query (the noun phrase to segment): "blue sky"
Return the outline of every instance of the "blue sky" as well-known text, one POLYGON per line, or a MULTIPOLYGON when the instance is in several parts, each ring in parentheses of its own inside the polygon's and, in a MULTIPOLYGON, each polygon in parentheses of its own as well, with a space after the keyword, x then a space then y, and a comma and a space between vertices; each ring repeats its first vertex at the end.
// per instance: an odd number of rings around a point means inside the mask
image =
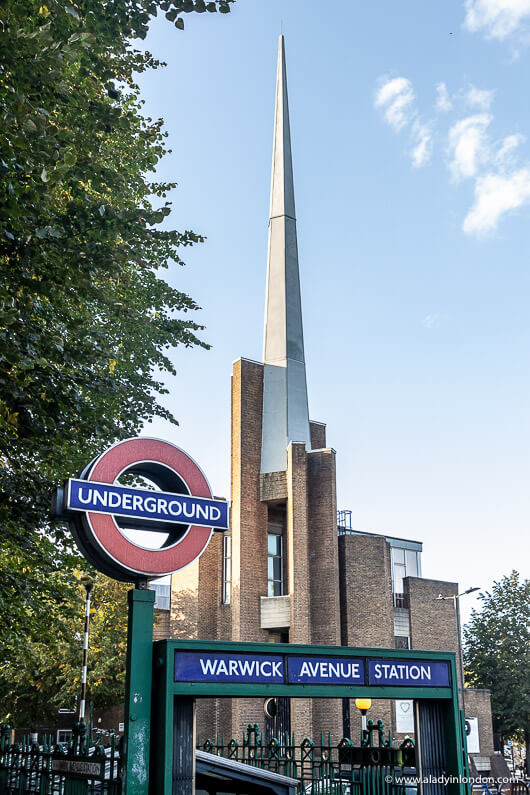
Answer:
POLYGON ((169 270, 168 281, 192 295, 203 308, 199 315, 212 351, 176 350, 172 356, 179 374, 167 380, 171 393, 166 401, 181 423, 177 430, 155 422, 145 432, 170 439, 192 454, 207 473, 215 493, 229 496, 231 362, 241 356, 261 360, 277 36, 282 28, 286 45, 310 416, 328 424, 328 443, 337 450, 339 507, 351 509, 354 528, 424 540, 423 575, 484 587, 515 567, 528 576, 529 473, 529 338, 530 106, 528 102, 530 0, 413 0, 364 3, 336 0, 330 8, 314 0, 238 0, 231 14, 187 15, 185 32, 176 31, 163 17, 154 23, 145 46, 168 67, 141 78, 146 114, 165 119, 172 153, 161 164, 159 176, 178 181, 170 223, 207 234, 207 243, 185 252, 186 268, 169 270))

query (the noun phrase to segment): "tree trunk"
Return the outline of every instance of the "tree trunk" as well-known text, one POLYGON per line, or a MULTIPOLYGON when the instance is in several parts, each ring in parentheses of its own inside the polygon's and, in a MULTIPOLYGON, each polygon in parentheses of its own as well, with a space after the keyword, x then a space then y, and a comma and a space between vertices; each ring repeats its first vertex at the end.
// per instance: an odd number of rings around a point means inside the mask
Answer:
POLYGON ((525 767, 526 776, 530 776, 530 729, 525 729, 524 733, 525 741, 526 754, 525 767))

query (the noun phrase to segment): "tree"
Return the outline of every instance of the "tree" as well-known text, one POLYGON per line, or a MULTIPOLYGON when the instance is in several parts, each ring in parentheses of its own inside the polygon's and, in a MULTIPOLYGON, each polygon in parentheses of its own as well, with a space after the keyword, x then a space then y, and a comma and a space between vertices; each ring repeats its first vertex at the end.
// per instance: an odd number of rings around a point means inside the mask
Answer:
POLYGON ((473 609, 469 623, 464 628, 464 654, 466 682, 473 687, 486 688, 491 690, 494 731, 507 738, 521 731, 525 737, 527 766, 530 760, 530 580, 520 581, 518 572, 512 571, 510 575, 505 576, 498 582, 494 582, 491 590, 479 596, 482 602, 482 608, 480 612, 473 609))
MULTIPOLYGON (((75 590, 77 597, 70 614, 61 622, 59 632, 51 639, 40 640, 29 637, 17 640, 0 669, 0 723, 7 722, 19 727, 30 727, 46 721, 53 721, 59 708, 77 709, 81 686, 80 682, 84 620, 85 588, 77 583, 75 590)), ((123 702, 124 693, 127 634, 127 592, 130 586, 99 575, 92 592, 88 665, 88 695, 98 710, 103 710, 123 702)))
POLYGON ((166 223, 171 209, 166 196, 175 183, 159 183, 152 174, 166 150, 162 121, 144 117, 135 74, 161 65, 150 53, 134 48, 134 39, 145 38, 150 20, 160 9, 177 28, 183 28, 183 15, 191 11, 230 11, 229 0, 204 3, 200 0, 6 0, 0 7, 0 379, 0 651, 13 647, 13 639, 53 634, 76 600, 67 572, 80 565, 65 528, 48 521, 51 490, 109 443, 134 434, 155 415, 177 422, 159 401, 166 390, 156 373, 175 373, 166 351, 173 345, 208 347, 196 334, 202 327, 185 315, 199 308, 191 297, 171 287, 157 274, 171 262, 181 265, 180 249, 203 240, 196 232, 171 230, 166 223))

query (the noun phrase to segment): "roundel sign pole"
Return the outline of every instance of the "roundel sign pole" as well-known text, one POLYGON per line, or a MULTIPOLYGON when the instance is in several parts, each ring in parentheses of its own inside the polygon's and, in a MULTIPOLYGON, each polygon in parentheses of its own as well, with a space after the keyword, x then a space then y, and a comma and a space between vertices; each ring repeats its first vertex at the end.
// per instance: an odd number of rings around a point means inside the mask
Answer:
POLYGON ((113 579, 136 584, 129 594, 124 750, 122 765, 122 792, 128 795, 148 795, 149 775, 154 591, 147 589, 147 581, 177 572, 195 561, 206 549, 214 531, 223 531, 229 528, 229 506, 227 501, 213 498, 207 479, 201 469, 189 455, 174 445, 162 440, 140 437, 122 441, 109 448, 87 466, 77 478, 71 478, 54 495, 54 513, 56 518, 69 521, 76 544, 84 557, 100 571, 113 579), (161 539, 158 549, 148 542, 156 537, 161 539))

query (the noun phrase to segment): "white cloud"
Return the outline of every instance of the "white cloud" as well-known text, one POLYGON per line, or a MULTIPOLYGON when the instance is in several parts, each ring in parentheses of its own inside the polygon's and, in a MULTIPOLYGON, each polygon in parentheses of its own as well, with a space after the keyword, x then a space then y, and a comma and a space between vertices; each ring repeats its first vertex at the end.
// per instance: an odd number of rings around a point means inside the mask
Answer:
POLYGON ((477 108, 480 110, 486 111, 490 108, 495 92, 494 90, 479 89, 471 85, 466 95, 466 101, 471 108, 477 108))
POLYGON ((423 326, 429 329, 433 327, 441 317, 440 313, 436 313, 432 314, 427 314, 422 322, 423 326))
POLYGON ((466 16, 464 24, 471 32, 484 31, 488 38, 496 38, 501 40, 516 32, 518 28, 530 19, 530 0, 466 0, 466 16))
POLYGON ((415 97, 411 82, 406 78, 399 77, 388 79, 379 89, 376 94, 375 103, 376 108, 382 109, 386 120, 396 131, 400 130, 411 121, 413 115, 412 106, 415 97))
POLYGON ((462 229, 469 234, 482 234, 494 230, 500 219, 504 214, 521 206, 530 200, 530 168, 522 168, 506 176, 499 174, 489 173, 477 179, 475 189, 475 201, 464 221, 462 229))
POLYGON ((489 159, 489 149, 486 134, 486 130, 493 118, 487 114, 477 114, 458 121, 449 131, 450 168, 456 180, 475 176, 480 165, 484 164, 489 159))
MULTIPOLYGON (((439 113, 451 111, 454 103, 467 108, 469 114, 449 126, 447 150, 448 166, 455 181, 472 178, 474 185, 474 200, 461 226, 466 234, 478 235, 493 231, 505 214, 530 202, 530 163, 522 161, 518 156, 517 149, 526 139, 519 132, 495 140, 489 131, 494 117, 489 111, 495 94, 494 90, 479 89, 472 85, 450 96, 446 84, 442 82, 436 86, 437 97, 435 108, 439 113)), ((408 128, 409 146, 408 153, 414 168, 423 167, 431 158, 434 144, 439 136, 437 129, 442 121, 440 115, 425 119, 417 109, 415 93, 411 81, 402 76, 381 80, 374 99, 374 106, 382 112, 385 120, 396 132, 408 128)), ((440 314, 428 314, 422 321, 425 328, 430 328, 439 320, 440 314)), ((468 1, 468 8, 477 7, 486 0, 476 0, 474 4, 468 1)), ((519 0, 511 0, 513 5, 520 5, 519 0)), ((492 4, 497 0, 488 0, 492 4)))
POLYGON ((442 83, 437 84, 436 88, 437 94, 437 99, 435 105, 436 110, 443 112, 447 112, 451 110, 453 106, 449 96, 446 84, 442 82, 442 83))
POLYGON ((433 145, 432 133, 430 125, 415 120, 412 129, 412 135, 414 144, 411 153, 411 157, 414 167, 420 167, 426 164, 431 157, 433 145))
POLYGON ((525 141, 525 136, 521 134, 513 134, 504 138, 500 148, 496 155, 496 161, 501 165, 505 165, 508 163, 513 161, 513 153, 516 148, 525 141))

